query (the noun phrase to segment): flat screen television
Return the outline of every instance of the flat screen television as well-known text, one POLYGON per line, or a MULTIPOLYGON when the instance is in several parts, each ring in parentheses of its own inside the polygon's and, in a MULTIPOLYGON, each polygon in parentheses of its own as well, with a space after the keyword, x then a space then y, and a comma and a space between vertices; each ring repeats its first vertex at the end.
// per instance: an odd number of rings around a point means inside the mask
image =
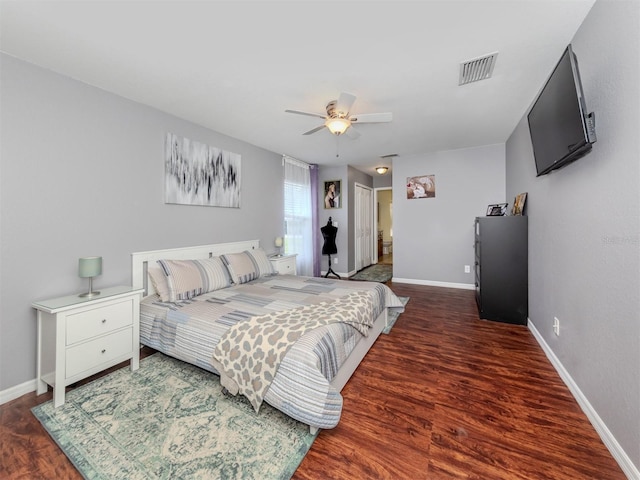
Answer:
POLYGON ((576 57, 570 44, 566 49, 528 114, 528 121, 537 172, 537 176, 545 175, 574 161, 591 151, 592 145, 596 140, 594 114, 587 111, 576 57))

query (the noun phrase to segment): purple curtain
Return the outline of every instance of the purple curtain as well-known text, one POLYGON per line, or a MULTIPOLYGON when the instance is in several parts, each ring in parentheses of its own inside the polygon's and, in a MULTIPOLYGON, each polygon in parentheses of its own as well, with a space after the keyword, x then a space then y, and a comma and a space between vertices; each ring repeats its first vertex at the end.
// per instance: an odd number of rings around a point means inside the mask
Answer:
POLYGON ((321 257, 320 253, 321 251, 320 238, 316 231, 319 227, 318 218, 318 206, 319 202, 318 187, 318 179, 319 169, 317 164, 311 164, 310 169, 311 197, 311 214, 313 238, 313 277, 319 277, 321 273, 321 257))

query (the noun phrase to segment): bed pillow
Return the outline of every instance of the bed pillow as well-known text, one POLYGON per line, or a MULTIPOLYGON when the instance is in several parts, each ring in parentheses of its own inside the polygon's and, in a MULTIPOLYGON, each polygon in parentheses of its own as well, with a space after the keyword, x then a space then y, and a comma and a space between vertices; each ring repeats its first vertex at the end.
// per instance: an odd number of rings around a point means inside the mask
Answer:
POLYGON ((208 259, 190 260, 159 260, 158 262, 165 277, 169 292, 167 301, 174 302, 180 300, 186 300, 202 294, 231 286, 231 280, 227 270, 220 257, 213 257, 208 259))
POLYGON ((147 273, 155 291, 159 297, 161 301, 165 302, 169 301, 170 294, 169 289, 166 278, 161 267, 157 265, 149 265, 147 273))
POLYGON ((258 273, 258 277, 271 276, 276 273, 274 268, 265 251, 261 248, 257 248, 252 250, 246 250, 253 259, 257 267, 258 273))
POLYGON ((222 261, 227 268, 233 282, 237 284, 242 284, 253 280, 259 277, 259 269, 257 264, 248 251, 243 251, 245 252, 221 255, 222 261))

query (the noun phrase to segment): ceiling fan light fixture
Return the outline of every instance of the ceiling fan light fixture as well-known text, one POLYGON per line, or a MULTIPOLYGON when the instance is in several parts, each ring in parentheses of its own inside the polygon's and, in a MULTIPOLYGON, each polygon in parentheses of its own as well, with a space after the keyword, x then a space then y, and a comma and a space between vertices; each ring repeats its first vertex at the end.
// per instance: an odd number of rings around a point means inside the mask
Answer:
POLYGON ((383 175, 387 173, 388 169, 388 167, 382 166, 376 168, 376 172, 381 175, 383 175))
POLYGON ((351 125, 351 123, 347 118, 330 118, 326 120, 325 125, 333 135, 342 135, 351 125))

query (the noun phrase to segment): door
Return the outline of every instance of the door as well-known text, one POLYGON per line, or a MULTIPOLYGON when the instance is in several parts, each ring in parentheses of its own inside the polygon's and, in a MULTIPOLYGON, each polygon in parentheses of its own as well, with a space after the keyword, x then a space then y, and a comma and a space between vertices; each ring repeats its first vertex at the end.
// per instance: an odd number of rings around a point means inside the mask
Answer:
POLYGON ((373 200, 372 189, 363 185, 355 183, 355 190, 354 220, 355 230, 355 267, 356 271, 360 270, 372 264, 373 250, 373 200))

